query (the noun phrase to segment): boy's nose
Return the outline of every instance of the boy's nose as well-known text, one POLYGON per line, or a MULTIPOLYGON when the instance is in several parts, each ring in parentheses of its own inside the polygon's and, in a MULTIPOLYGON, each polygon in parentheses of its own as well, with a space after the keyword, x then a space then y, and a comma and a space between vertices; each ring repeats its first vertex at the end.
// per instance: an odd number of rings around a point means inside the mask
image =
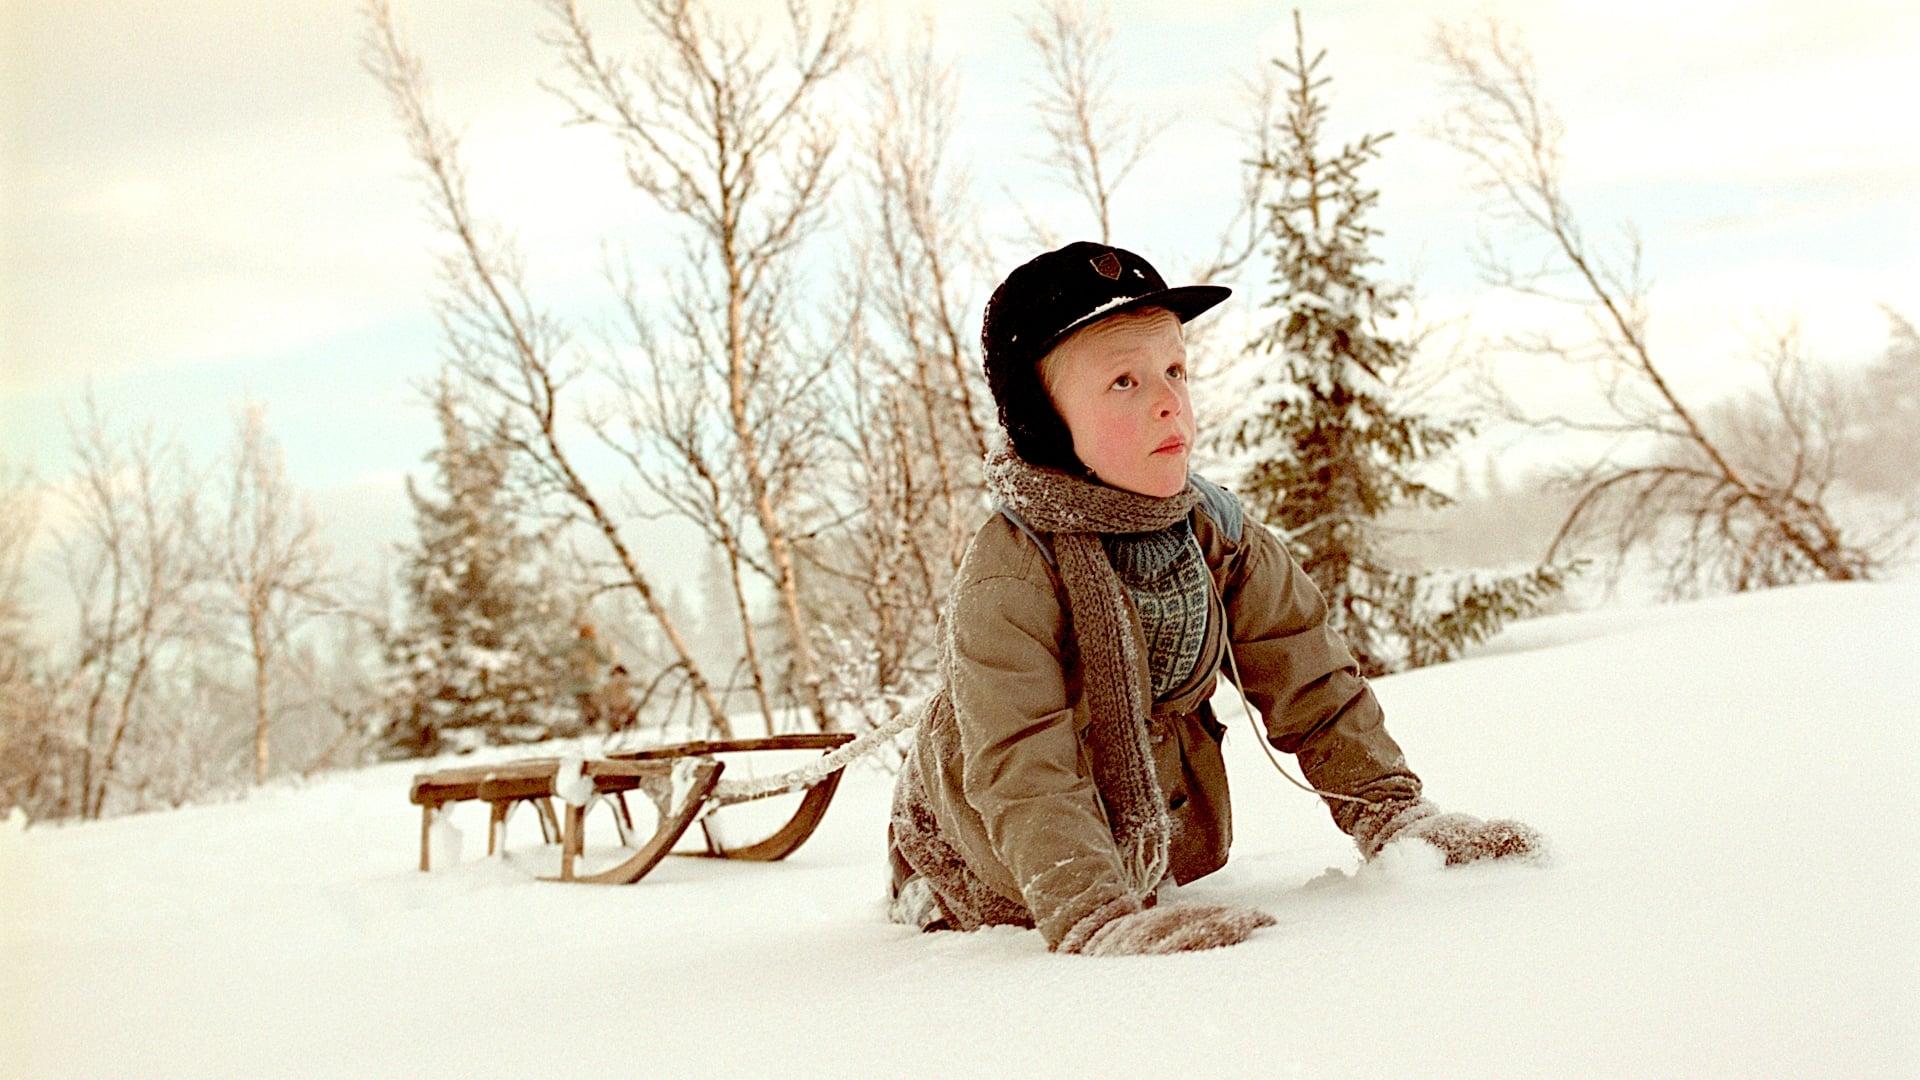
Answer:
POLYGON ((1161 386, 1161 392, 1156 402, 1156 414, 1162 418, 1169 418, 1178 415, 1182 408, 1180 397, 1174 383, 1162 379, 1161 386))

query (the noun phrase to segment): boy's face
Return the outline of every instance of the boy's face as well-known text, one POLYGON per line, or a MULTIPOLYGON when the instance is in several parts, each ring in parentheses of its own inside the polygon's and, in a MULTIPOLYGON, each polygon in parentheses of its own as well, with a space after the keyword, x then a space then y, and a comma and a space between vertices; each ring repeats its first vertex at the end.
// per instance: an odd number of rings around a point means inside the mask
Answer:
POLYGON ((1170 312, 1157 307, 1096 321, 1057 344, 1041 362, 1042 381, 1070 433, 1077 456, 1107 485, 1146 495, 1164 497, 1177 494, 1186 486, 1188 462, 1195 433, 1187 381, 1186 356, 1180 321, 1170 312), (1161 449, 1175 439, 1177 446, 1161 449))

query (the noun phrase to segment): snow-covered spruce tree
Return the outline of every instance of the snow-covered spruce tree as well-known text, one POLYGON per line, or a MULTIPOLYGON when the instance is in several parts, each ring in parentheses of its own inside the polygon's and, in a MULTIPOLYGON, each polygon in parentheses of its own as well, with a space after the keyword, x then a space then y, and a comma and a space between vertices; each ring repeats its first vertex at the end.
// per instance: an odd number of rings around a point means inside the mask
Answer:
POLYGON ((1248 348, 1262 358, 1253 388, 1225 424, 1226 450, 1245 464, 1239 491, 1253 513, 1285 533, 1295 555, 1329 602, 1331 624, 1344 636, 1366 675, 1446 660, 1560 590, 1564 572, 1555 566, 1488 581, 1463 576, 1445 583, 1387 565, 1381 515, 1400 504, 1439 509, 1451 500, 1415 477, 1416 468, 1472 430, 1466 421, 1440 422, 1398 407, 1389 382, 1412 359, 1412 345, 1380 333, 1409 293, 1405 287, 1373 281, 1370 242, 1380 232, 1365 222, 1379 194, 1362 186, 1359 174, 1389 135, 1370 133, 1330 154, 1320 149, 1328 77, 1319 74, 1325 50, 1308 59, 1297 11, 1294 61, 1273 60, 1287 78, 1287 106, 1258 162, 1275 197, 1265 206, 1265 252, 1271 259, 1273 321, 1248 348))
POLYGON ((558 693, 565 646, 571 642, 566 614, 540 562, 541 539, 522 529, 517 501, 508 483, 509 451, 502 439, 476 434, 461 419, 455 394, 443 383, 435 401, 443 443, 427 457, 434 468, 435 493, 422 493, 409 478, 407 491, 414 508, 419 538, 404 551, 405 615, 386 644, 392 675, 380 748, 389 757, 416 757, 489 743, 527 742, 579 732, 579 709, 558 693))

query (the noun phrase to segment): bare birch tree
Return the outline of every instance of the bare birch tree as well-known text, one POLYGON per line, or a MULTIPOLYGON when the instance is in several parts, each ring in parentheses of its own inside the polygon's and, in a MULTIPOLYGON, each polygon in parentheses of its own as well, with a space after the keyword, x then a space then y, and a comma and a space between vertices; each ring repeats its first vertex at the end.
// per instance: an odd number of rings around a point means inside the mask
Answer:
POLYGON ((977 332, 961 323, 970 295, 992 271, 984 244, 973 228, 978 214, 968 194, 970 176, 953 154, 952 138, 960 87, 955 70, 934 51, 932 25, 924 25, 902 59, 874 58, 867 69, 873 117, 860 149, 868 212, 864 223, 869 257, 859 275, 873 317, 911 358, 911 365, 893 371, 914 384, 920 416, 939 477, 942 510, 963 525, 964 463, 979 461, 985 455, 993 408, 980 367, 977 332))
POLYGON ((40 500, 27 469, 0 461, 0 646, 12 646, 19 642, 26 630, 28 615, 24 594, 28 557, 39 523, 40 500))
MULTIPOLYGON (((1166 125, 1126 122, 1113 96, 1113 32, 1106 8, 1090 6, 1085 0, 1045 0, 1039 14, 1023 22, 1027 38, 1044 66, 1036 104, 1050 147, 1045 159, 1085 201, 1098 226, 1100 243, 1111 243, 1113 198, 1116 191, 1166 125)), ((1036 226, 1036 234, 1053 247, 1050 231, 1036 226)))
POLYGON ((43 650, 30 637, 28 610, 24 596, 25 570, 39 522, 40 500, 26 469, 0 464, 0 813, 17 806, 33 817, 57 810, 66 761, 59 680, 48 671, 43 650))
POLYGON ((1816 395, 1807 394, 1806 360, 1791 348, 1764 357, 1766 444, 1791 449, 1781 458, 1743 462, 1729 452, 1730 434, 1715 430, 1702 407, 1683 396, 1672 381, 1673 359, 1658 351, 1648 332, 1648 295, 1637 237, 1630 237, 1624 251, 1611 257, 1587 236, 1562 186, 1561 122, 1542 96, 1531 56, 1497 21, 1476 29, 1441 26, 1433 46, 1450 79, 1451 100, 1439 134, 1468 157, 1497 214, 1543 245, 1545 252, 1537 266, 1485 251, 1482 266, 1490 282, 1522 293, 1571 305, 1584 313, 1591 332, 1576 341, 1543 333, 1508 341, 1520 353, 1588 368, 1597 376, 1603 416, 1538 415, 1496 392, 1497 404, 1512 418, 1540 427, 1606 436, 1619 447, 1569 477, 1579 496, 1544 559, 1550 562, 1574 539, 1605 533, 1618 567, 1634 549, 1654 552, 1670 569, 1669 592, 1682 593, 1710 584, 1737 590, 1811 579, 1850 580, 1869 576, 1878 560, 1837 525, 1826 502, 1831 443, 1816 395))
POLYGON ((856 143, 853 170, 858 183, 850 256, 838 289, 853 334, 832 381, 837 492, 854 513, 844 529, 819 536, 799 549, 812 572, 807 604, 820 613, 823 661, 832 698, 864 725, 889 719, 932 678, 947 586, 984 511, 980 470, 993 410, 979 365, 977 333, 961 322, 987 271, 965 167, 952 150, 952 130, 961 88, 951 66, 935 51, 931 23, 924 23, 901 51, 873 54, 865 66, 869 122, 856 143))
POLYGON ((224 518, 215 537, 211 563, 225 612, 240 624, 251 680, 253 782, 264 783, 270 770, 269 736, 273 721, 272 672, 285 655, 290 634, 322 609, 326 558, 311 507, 301 500, 287 479, 282 452, 267 429, 262 406, 248 401, 241 408, 227 465, 229 481, 224 518))
POLYGON ((362 61, 388 93, 428 191, 427 204, 436 224, 454 244, 440 262, 444 292, 435 303, 451 353, 449 362, 481 403, 476 429, 484 433, 503 426, 535 499, 558 503, 563 520, 582 524, 606 544, 622 587, 631 589, 674 649, 689 686, 715 732, 724 738, 731 734, 725 712, 648 576, 641 570, 617 512, 586 480, 565 431, 575 417, 561 402, 582 368, 568 356, 569 334, 562 324, 527 295, 522 258, 512 241, 481 221, 470 204, 457 140, 433 111, 421 63, 402 39, 387 0, 369 0, 364 9, 368 27, 362 61))
POLYGON ((298 769, 302 778, 360 760, 366 755, 382 706, 382 641, 391 633, 388 613, 392 605, 384 571, 373 578, 374 585, 363 595, 343 598, 339 586, 332 590, 329 619, 332 631, 330 648, 295 655, 291 670, 319 711, 332 722, 317 741, 317 747, 298 769))
POLYGON ((866 580, 913 587, 888 604, 935 608, 980 516, 981 476, 994 405, 984 385, 976 333, 959 320, 987 273, 964 167, 954 159, 951 141, 959 84, 952 68, 935 53, 931 26, 925 26, 900 58, 875 57, 867 70, 874 120, 858 148, 862 189, 859 254, 844 291, 864 304, 863 332, 841 382, 851 418, 842 443, 869 504, 865 531, 853 548, 872 557, 866 580))
MULTIPOLYGON (((656 54, 636 63, 604 51, 573 0, 546 0, 560 27, 546 39, 561 50, 574 87, 548 87, 574 109, 577 122, 603 128, 621 142, 634 186, 688 228, 688 264, 673 281, 675 343, 647 358, 715 387, 712 398, 723 407, 712 451, 704 446, 686 410, 655 425, 677 455, 677 480, 651 479, 651 487, 729 548, 729 559, 759 571, 774 588, 802 701, 820 730, 834 729, 814 654, 815 622, 802 603, 794 545, 809 519, 799 504, 825 423, 817 387, 835 355, 831 347, 809 352, 798 330, 799 256, 821 222, 833 183, 834 126, 826 119, 820 92, 850 58, 851 2, 837 3, 818 28, 799 0, 787 4, 793 50, 787 64, 765 57, 755 34, 725 24, 690 0, 642 0, 635 6, 653 36, 656 54), (737 498, 764 551, 764 561, 749 554, 727 502, 737 498)), ((635 461, 646 446, 608 440, 635 461)), ((758 665, 758 651, 749 643, 750 663, 758 665)))
POLYGON ((89 397, 84 424, 74 429, 74 453, 79 463, 71 511, 74 524, 60 545, 77 612, 75 671, 79 730, 68 735, 77 778, 65 787, 61 813, 99 817, 113 789, 122 746, 146 709, 158 670, 174 661, 196 618, 192 593, 206 578, 200 536, 200 510, 195 480, 177 446, 157 440, 150 427, 120 445, 102 414, 89 397))
MULTIPOLYGON (((736 467, 724 390, 716 385, 714 368, 701 362, 701 342, 712 339, 692 290, 681 290, 673 302, 675 326, 694 346, 661 347, 629 275, 621 283, 622 306, 635 340, 648 360, 641 374, 611 358, 603 367, 616 392, 613 399, 588 419, 602 443, 625 461, 644 486, 670 511, 693 523, 723 559, 733 618, 741 644, 742 666, 767 731, 773 734, 776 706, 761 643, 761 624, 751 608, 754 579, 777 583, 780 575, 755 547, 751 493, 736 467)), ((779 431, 779 437, 761 436, 761 447, 778 453, 778 475, 791 476, 804 464, 823 416, 817 408, 770 419, 763 432, 779 431)), ((777 397, 805 406, 807 391, 777 397)), ((773 502, 785 509, 790 502, 784 485, 773 502)), ((815 368, 809 382, 823 373, 815 368)))
MULTIPOLYGON (((1174 120, 1130 120, 1116 93, 1115 36, 1107 8, 1084 0, 1044 0, 1040 12, 1022 24, 1042 70, 1034 103, 1046 141, 1041 157, 1085 203, 1104 243, 1114 243, 1114 202, 1119 189, 1174 120)), ((1257 164, 1268 159, 1279 81, 1265 69, 1262 75, 1242 85, 1246 126, 1228 121, 1255 149, 1238 163, 1241 184, 1232 215, 1221 228, 1213 253, 1181 275, 1191 283, 1224 283, 1242 269, 1259 249, 1268 176, 1257 164)), ((1210 318, 1183 328, 1191 360, 1198 364, 1206 359, 1221 320, 1210 318)), ((1033 241, 1049 249, 1062 241, 1054 228, 1022 208, 1033 241)))

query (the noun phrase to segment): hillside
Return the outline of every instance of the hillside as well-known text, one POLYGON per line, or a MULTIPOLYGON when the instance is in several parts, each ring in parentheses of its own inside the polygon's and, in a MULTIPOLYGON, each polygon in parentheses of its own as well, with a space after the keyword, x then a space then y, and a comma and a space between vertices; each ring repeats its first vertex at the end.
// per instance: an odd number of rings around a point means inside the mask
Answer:
POLYGON ((557 857, 517 818, 509 861, 483 860, 485 809, 467 806, 464 862, 424 875, 414 868, 418 818, 405 799, 411 763, 263 790, 244 802, 1 834, 8 958, 0 1057, 29 1077, 520 1075, 597 1076, 1089 1076, 1100 1075, 1267 1076, 1920 1075, 1920 832, 1908 793, 1916 774, 1920 583, 1802 587, 1667 608, 1557 616, 1515 626, 1475 658, 1375 682, 1392 727, 1433 798, 1452 809, 1527 819, 1555 842, 1548 866, 1441 869, 1412 849, 1363 868, 1318 803, 1272 776, 1229 688, 1219 694, 1237 806, 1233 861, 1181 898, 1261 906, 1280 920, 1239 948, 1164 958, 1094 959, 1049 955, 1035 932, 919 935, 885 922, 881 901, 887 776, 856 768, 820 833, 788 863, 750 866, 675 858, 633 888, 568 887, 531 880, 557 857))

